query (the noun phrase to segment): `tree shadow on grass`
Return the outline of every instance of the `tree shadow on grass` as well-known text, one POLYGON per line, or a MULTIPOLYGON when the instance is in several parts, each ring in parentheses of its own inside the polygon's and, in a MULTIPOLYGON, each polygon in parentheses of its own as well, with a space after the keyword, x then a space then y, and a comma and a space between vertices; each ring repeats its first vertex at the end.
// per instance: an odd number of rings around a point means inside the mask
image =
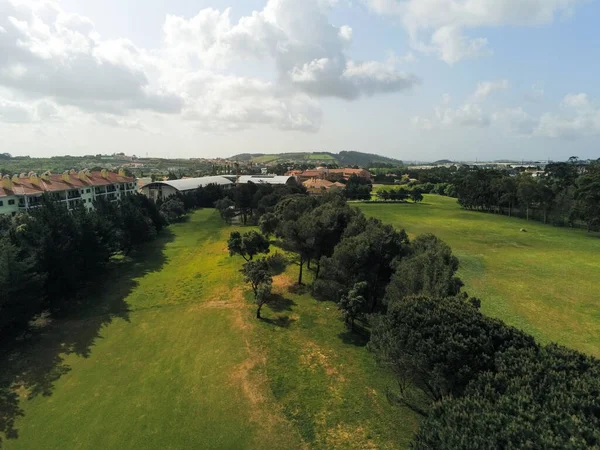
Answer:
POLYGON ((282 328, 289 328, 296 320, 297 319, 293 319, 286 315, 282 316, 278 316, 274 318, 261 318, 262 321, 271 325, 276 326, 282 328))
POLYGON ((33 322, 28 332, 15 339, 6 339, 0 343, 0 447, 2 447, 3 435, 7 439, 17 439, 19 434, 16 424, 18 418, 25 415, 20 402, 42 396, 51 396, 56 381, 72 369, 64 362, 67 355, 74 354, 87 359, 97 339, 102 338, 101 330, 117 318, 129 322, 130 309, 125 299, 138 285, 137 279, 148 273, 160 270, 167 261, 162 251, 168 243, 174 240, 174 234, 168 229, 162 231, 156 240, 146 244, 125 257, 111 261, 107 268, 69 300, 67 308, 53 314, 53 319, 40 322, 33 322))
POLYGON ((271 310, 275 312, 292 311, 292 307, 298 305, 295 301, 284 297, 280 294, 272 294, 269 303, 268 301, 268 306, 271 310))
POLYGON ((338 337, 346 344, 354 345, 360 347, 366 346, 370 339, 370 331, 362 325, 355 323, 353 329, 338 334, 338 337))

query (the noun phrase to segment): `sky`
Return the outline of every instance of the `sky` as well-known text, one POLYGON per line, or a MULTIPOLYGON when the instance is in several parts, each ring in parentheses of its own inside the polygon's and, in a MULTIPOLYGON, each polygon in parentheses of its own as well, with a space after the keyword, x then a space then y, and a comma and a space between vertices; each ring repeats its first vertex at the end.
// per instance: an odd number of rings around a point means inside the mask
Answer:
POLYGON ((66 0, 58 1, 0 0, 0 153, 35 156, 76 155, 123 152, 139 156, 174 157, 227 157, 241 153, 265 153, 354 150, 384 155, 408 161, 463 160, 600 158, 600 2, 596 0, 173 0, 66 0))

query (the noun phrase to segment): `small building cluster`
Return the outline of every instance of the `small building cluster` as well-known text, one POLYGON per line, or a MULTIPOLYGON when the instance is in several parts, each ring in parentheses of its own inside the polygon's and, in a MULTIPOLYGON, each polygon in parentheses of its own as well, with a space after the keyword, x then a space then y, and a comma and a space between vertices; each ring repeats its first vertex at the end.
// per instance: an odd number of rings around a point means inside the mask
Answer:
POLYGON ((304 170, 294 170, 290 171, 285 175, 294 176, 298 178, 301 183, 311 179, 322 179, 334 182, 342 180, 348 180, 353 174, 371 181, 371 173, 365 169, 341 168, 343 169, 329 169, 325 167, 317 167, 316 169, 304 170))
POLYGON ((333 182, 323 179, 312 178, 307 180, 302 183, 307 190, 308 193, 314 195, 320 195, 328 192, 334 190, 342 189, 346 186, 342 183, 338 182, 333 182))
POLYGON ((2 177, 2 183, 0 187, 0 214, 9 215, 35 207, 40 204, 42 195, 46 193, 57 200, 66 204, 69 209, 73 209, 76 205, 82 205, 91 210, 95 199, 104 198, 110 201, 117 201, 123 196, 136 192, 136 182, 135 178, 125 176, 124 172, 115 173, 105 170, 92 172, 88 170, 77 171, 71 170, 60 174, 53 174, 48 171, 40 175, 33 172, 12 176, 6 175, 2 177))

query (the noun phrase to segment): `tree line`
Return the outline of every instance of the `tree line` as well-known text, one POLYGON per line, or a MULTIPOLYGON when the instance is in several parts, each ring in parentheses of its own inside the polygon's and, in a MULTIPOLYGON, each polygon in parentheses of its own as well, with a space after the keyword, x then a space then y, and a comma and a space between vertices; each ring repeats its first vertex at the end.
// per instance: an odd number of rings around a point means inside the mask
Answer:
POLYGON ((256 257, 269 251, 269 237, 274 236, 280 246, 293 254, 298 268, 298 285, 304 282, 304 269, 312 270, 311 291, 316 298, 336 302, 348 328, 357 332, 370 332, 368 347, 379 362, 394 373, 397 382, 386 392, 390 401, 410 407, 424 417, 413 442, 414 449, 594 448, 600 445, 600 411, 598 400, 600 389, 600 360, 556 345, 541 345, 526 333, 480 313, 481 300, 462 291, 463 283, 456 275, 459 263, 449 246, 434 235, 426 234, 411 240, 404 230, 398 230, 349 206, 341 195, 327 195, 317 198, 297 194, 283 198, 261 216, 258 223, 261 232, 232 233, 228 244, 231 255, 240 254, 247 261, 243 269, 245 281, 252 285, 257 305, 257 318, 263 305, 269 301, 273 273, 271 258, 256 257))
POLYGON ((55 313, 67 310, 85 281, 96 277, 102 272, 112 256, 118 253, 128 254, 139 245, 155 238, 158 232, 167 225, 167 221, 153 202, 144 196, 136 194, 122 198, 118 203, 100 199, 96 201, 94 210, 88 210, 82 204, 70 212, 63 203, 55 201, 47 195, 43 196, 40 206, 12 217, 0 216, 0 336, 14 335, 27 329, 27 325, 30 320, 44 311, 55 313))
POLYGON ((587 164, 581 164, 576 157, 568 161, 549 163, 543 171, 532 174, 522 171, 514 171, 463 167, 426 169, 412 172, 412 176, 418 177, 422 191, 458 197, 459 204, 466 209, 501 214, 539 221, 557 226, 584 226, 589 231, 600 231, 600 159, 587 164), (438 188, 442 183, 448 183, 448 194, 438 188))

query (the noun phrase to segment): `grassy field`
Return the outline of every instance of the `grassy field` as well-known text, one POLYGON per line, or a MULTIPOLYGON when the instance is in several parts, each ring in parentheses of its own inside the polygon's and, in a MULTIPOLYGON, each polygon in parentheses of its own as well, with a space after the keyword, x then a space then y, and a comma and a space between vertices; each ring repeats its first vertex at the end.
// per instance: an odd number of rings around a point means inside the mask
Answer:
POLYGON ((54 321, 41 335, 25 340, 1 367, 0 380, 13 382, 15 397, 0 398, 0 422, 15 418, 13 439, 3 440, 4 449, 126 449, 240 448, 259 449, 296 448, 407 448, 419 421, 410 411, 389 406, 383 390, 392 382, 390 375, 377 367, 360 337, 346 332, 335 305, 319 302, 291 287, 298 268, 293 266, 275 279, 274 291, 279 295, 276 303, 263 309, 264 321, 256 321, 247 286, 242 286, 239 271, 242 259, 228 257, 225 241, 233 227, 226 227, 212 209, 195 212, 187 222, 173 225, 161 237, 128 259, 121 260, 104 278, 81 295, 82 306, 76 317, 54 321))
POLYGON ((331 163, 337 163, 337 161, 333 155, 322 153, 295 153, 287 154, 279 154, 265 155, 257 156, 252 158, 252 162, 256 163, 271 164, 275 164, 281 162, 286 162, 290 160, 299 160, 308 162, 317 161, 328 161, 331 163))
POLYGON ((358 204, 361 210, 386 222, 407 230, 412 236, 424 233, 434 233, 448 243, 460 260, 460 276, 466 284, 465 290, 471 295, 481 298, 483 311, 529 332, 543 342, 554 341, 600 357, 600 237, 583 231, 560 228, 519 219, 461 210, 455 199, 427 194, 423 203, 375 204, 358 204), (528 232, 520 232, 522 227, 528 232))

